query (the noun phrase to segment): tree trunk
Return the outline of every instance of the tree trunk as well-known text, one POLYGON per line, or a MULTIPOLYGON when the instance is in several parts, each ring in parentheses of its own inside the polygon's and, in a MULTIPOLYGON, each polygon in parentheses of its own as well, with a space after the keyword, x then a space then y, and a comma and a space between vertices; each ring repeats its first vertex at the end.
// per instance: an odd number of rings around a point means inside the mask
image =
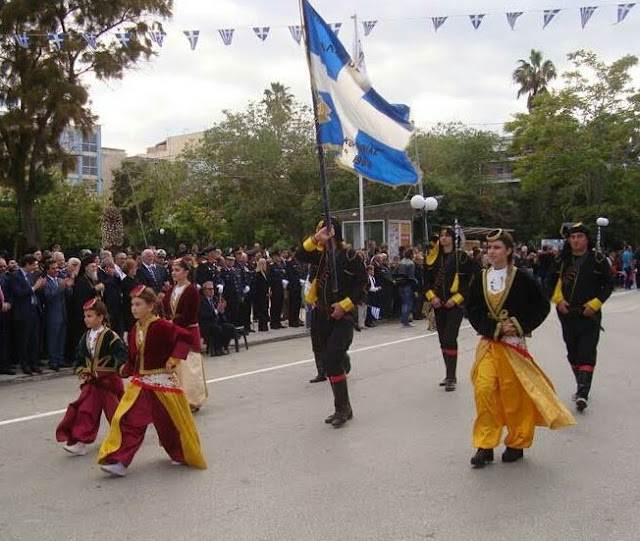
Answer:
POLYGON ((34 202, 29 200, 23 197, 19 199, 19 207, 21 231, 26 243, 26 248, 30 249, 37 246, 38 239, 38 230, 34 202))

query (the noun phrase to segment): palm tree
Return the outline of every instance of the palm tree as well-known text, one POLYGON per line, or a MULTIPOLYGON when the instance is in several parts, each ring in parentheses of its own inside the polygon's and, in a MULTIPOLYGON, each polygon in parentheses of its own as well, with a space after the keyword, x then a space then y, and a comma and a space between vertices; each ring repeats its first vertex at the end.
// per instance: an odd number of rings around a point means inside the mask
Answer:
POLYGON ((530 112, 533 106, 533 101, 536 96, 547 91, 547 84, 553 79, 557 77, 556 67, 551 60, 542 61, 542 52, 532 49, 530 53, 529 62, 522 59, 519 60, 519 65, 513 73, 512 78, 515 83, 520 85, 517 95, 518 99, 522 94, 528 94, 527 99, 527 107, 530 112))
POLYGON ((291 112, 293 105, 294 96, 289 92, 289 88, 278 82, 271 82, 269 88, 265 89, 263 93, 263 98, 262 102, 266 105, 267 110, 274 120, 281 121, 288 116, 291 112))

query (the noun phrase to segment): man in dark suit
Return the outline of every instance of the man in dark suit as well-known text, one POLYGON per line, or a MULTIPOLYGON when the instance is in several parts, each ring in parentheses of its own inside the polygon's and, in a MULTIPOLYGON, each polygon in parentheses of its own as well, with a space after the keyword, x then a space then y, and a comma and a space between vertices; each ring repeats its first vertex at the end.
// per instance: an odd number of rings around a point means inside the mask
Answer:
POLYGON ((59 269, 55 260, 47 260, 44 265, 46 280, 43 290, 45 301, 45 314, 44 318, 46 343, 49 357, 48 367, 57 372, 61 366, 66 366, 65 355, 65 350, 67 327, 67 299, 71 296, 73 279, 69 278, 62 279, 58 278, 59 269))
POLYGON ((0 374, 15 375, 15 371, 12 368, 9 358, 10 320, 10 311, 11 307, 8 295, 8 284, 7 264, 5 258, 0 258, 0 374))
POLYGON ((137 269, 136 278, 142 284, 153 289, 158 294, 162 292, 163 286, 161 279, 161 277, 157 276, 157 272, 155 266, 155 255, 153 250, 149 249, 145 249, 142 253, 141 258, 141 262, 137 269))
POLYGON ((199 320, 200 328, 207 347, 207 354, 221 355, 229 352, 228 347, 231 340, 235 337, 236 333, 234 325, 228 322, 224 313, 226 308, 226 302, 222 299, 216 302, 215 293, 215 288, 212 281, 208 281, 203 284, 199 320))
POLYGON ((295 257, 296 250, 295 246, 291 251, 291 256, 287 259, 285 267, 286 271, 286 278, 288 282, 289 298, 289 306, 288 315, 289 327, 298 327, 303 324, 300 320, 300 313, 302 302, 302 287, 305 278, 303 266, 295 257))
POLYGON ((284 298, 284 292, 285 286, 289 284, 286 279, 286 270, 279 251, 275 251, 272 255, 273 261, 267 274, 267 280, 271 289, 270 325, 272 329, 279 329, 283 328, 281 322, 281 317, 284 298))
POLYGON ((41 311, 41 307, 36 294, 45 284, 45 278, 34 279, 33 274, 38 265, 36 259, 33 255, 29 254, 22 257, 19 263, 19 267, 8 279, 9 296, 11 303, 11 314, 14 327, 14 334, 16 342, 16 353, 23 372, 28 375, 42 372, 37 363, 39 340, 39 323, 41 311))

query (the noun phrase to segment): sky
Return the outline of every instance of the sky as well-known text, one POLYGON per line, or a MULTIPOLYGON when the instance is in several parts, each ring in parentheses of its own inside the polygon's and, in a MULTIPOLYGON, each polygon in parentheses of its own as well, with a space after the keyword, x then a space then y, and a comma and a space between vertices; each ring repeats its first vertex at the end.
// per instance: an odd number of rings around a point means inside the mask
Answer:
MULTIPOLYGON (((342 22, 339 38, 352 51, 354 31, 352 16, 357 15, 358 21, 373 20, 379 21, 368 37, 361 36, 369 76, 375 89, 390 102, 410 105, 415 125, 427 129, 439 122, 458 121, 476 128, 500 131, 503 123, 526 108, 526 99, 516 100, 517 88, 510 79, 519 58, 528 58, 531 48, 539 49, 562 73, 571 67, 566 54, 579 48, 590 49, 608 63, 627 54, 640 54, 637 37, 640 33, 640 2, 620 25, 616 25, 617 3, 594 0, 531 0, 527 1, 471 0, 390 0, 312 0, 312 5, 327 22, 342 22), (580 28, 580 6, 600 6, 584 29, 580 28), (542 30, 543 9, 563 8, 553 21, 542 30), (512 32, 507 22, 505 12, 524 11, 512 32), (468 15, 486 13, 479 30, 474 30, 468 15), (449 16, 436 34, 430 17, 449 16)), ((104 83, 90 80, 92 108, 102 126, 102 146, 125 149, 129 155, 139 154, 169 136, 204 130, 222 119, 224 110, 242 111, 249 101, 261 100, 263 90, 276 81, 283 83, 300 102, 310 103, 309 77, 303 48, 292 39, 287 26, 301 23, 297 0, 174 0, 174 18, 164 26, 167 36, 158 56, 126 73, 123 80, 104 83), (221 28, 236 28, 232 44, 225 47, 217 31, 221 28), (183 30, 200 30, 200 40, 192 52, 183 30), (271 26, 268 38, 262 43, 251 28, 271 26)), ((640 69, 633 70, 634 83, 640 87, 640 69)), ((562 86, 559 78, 552 86, 562 86)))

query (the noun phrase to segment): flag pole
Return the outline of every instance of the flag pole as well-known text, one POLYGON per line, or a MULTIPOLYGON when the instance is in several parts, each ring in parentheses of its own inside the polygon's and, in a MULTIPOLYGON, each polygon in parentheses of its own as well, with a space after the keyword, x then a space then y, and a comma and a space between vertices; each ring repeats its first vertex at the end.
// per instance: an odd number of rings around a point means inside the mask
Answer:
MULTIPOLYGON (((367 247, 365 243, 365 232, 364 209, 364 184, 363 177, 360 173, 358 176, 359 184, 359 221, 360 243, 360 247, 366 249, 367 247)), ((354 43, 353 58, 356 62, 359 54, 359 31, 357 19, 357 14, 353 14, 352 18, 354 21, 354 43)))
MULTIPOLYGON (((311 61, 309 49, 309 42, 305 15, 304 12, 303 0, 299 0, 299 5, 306 57, 310 76, 310 81, 316 140, 321 179, 321 190, 323 202, 324 218, 325 226, 332 227, 330 206, 329 189, 326 170, 324 149, 320 140, 320 123, 318 115, 318 103, 316 90, 311 69, 311 61)), ((336 257, 333 242, 329 241, 326 246, 330 270, 332 293, 338 293, 338 281, 336 265, 336 257)))

